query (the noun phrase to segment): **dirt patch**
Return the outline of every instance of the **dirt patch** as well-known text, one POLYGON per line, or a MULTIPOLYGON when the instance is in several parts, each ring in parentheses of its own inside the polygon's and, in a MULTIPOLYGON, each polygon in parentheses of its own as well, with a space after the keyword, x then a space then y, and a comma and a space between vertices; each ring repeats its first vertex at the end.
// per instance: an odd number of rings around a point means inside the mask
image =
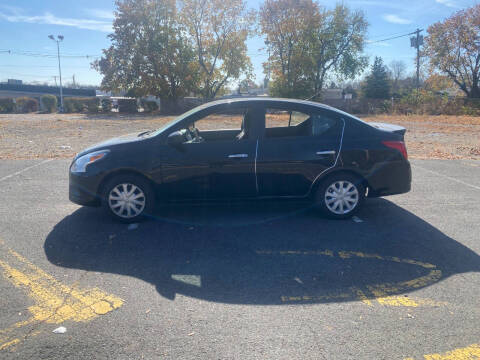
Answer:
POLYGON ((480 117, 456 116, 415 116, 383 116, 367 117, 363 119, 368 122, 385 122, 399 125, 408 129, 405 138, 408 151, 410 157, 418 159, 480 159, 480 117))
MULTIPOLYGON (((84 148, 109 138, 130 133, 138 133, 143 130, 160 128, 170 121, 173 117, 133 115, 45 114, 10 114, 0 116, 0 159, 64 158, 71 158, 84 148)), ((400 125, 407 128, 406 141, 410 158, 425 159, 480 159, 480 118, 476 117, 436 116, 376 116, 363 119, 372 122, 386 122, 400 125)))

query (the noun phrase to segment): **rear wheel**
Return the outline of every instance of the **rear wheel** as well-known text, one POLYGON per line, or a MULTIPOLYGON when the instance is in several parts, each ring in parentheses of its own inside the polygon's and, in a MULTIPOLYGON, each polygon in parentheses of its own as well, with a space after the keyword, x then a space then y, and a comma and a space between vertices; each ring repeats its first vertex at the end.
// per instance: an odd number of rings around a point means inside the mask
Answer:
POLYGON ((364 202, 365 198, 365 187, 363 184, 362 179, 351 174, 339 173, 328 177, 323 181, 317 190, 315 198, 315 203, 323 213, 325 215, 330 218, 337 219, 344 219, 349 218, 355 214, 360 209, 364 202))
POLYGON ((139 221, 152 212, 155 200, 153 191, 150 184, 146 180, 139 176, 131 174, 126 174, 117 176, 108 181, 104 188, 102 199, 102 204, 106 211, 115 219, 123 222, 130 223, 139 221))

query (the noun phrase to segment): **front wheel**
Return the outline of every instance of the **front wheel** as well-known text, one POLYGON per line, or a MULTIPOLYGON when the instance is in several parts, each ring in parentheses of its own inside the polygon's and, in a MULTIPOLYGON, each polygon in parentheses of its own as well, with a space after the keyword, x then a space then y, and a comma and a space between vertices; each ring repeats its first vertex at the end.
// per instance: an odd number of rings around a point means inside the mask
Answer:
POLYGON ((148 181, 139 176, 135 175, 126 174, 117 176, 112 179, 104 186, 104 190, 102 196, 102 204, 106 211, 114 218, 122 222, 130 223, 138 221, 142 219, 147 215, 151 213, 154 206, 154 202, 155 198, 154 193, 148 181))
POLYGON ((325 179, 318 188, 315 198, 315 203, 327 217, 335 219, 344 219, 349 218, 355 214, 360 209, 364 202, 366 190, 361 178, 348 174, 335 174, 325 179))

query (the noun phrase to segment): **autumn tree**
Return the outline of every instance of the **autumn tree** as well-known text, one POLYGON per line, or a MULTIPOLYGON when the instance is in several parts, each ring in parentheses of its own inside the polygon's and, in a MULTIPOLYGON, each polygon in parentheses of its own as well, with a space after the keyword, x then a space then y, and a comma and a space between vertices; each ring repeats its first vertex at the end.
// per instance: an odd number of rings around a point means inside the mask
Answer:
POLYGON ((273 71, 273 82, 270 90, 275 95, 295 97, 319 97, 328 77, 334 76, 339 79, 352 79, 362 71, 367 64, 367 59, 362 54, 364 48, 366 32, 368 25, 363 14, 357 11, 353 11, 344 5, 338 5, 332 10, 321 8, 314 0, 266 0, 260 10, 260 21, 261 31, 267 39, 271 55, 265 67, 273 71))
POLYGON ((367 76, 364 88, 364 93, 365 97, 369 98, 378 99, 385 99, 389 98, 390 90, 390 86, 387 69, 383 62, 382 57, 376 57, 372 66, 371 73, 367 76))
POLYGON ((480 90, 479 86, 480 72, 480 5, 476 5, 468 9, 459 11, 442 22, 438 22, 432 25, 428 29, 428 35, 425 40, 425 45, 424 54, 429 57, 431 73, 438 72, 449 77, 465 94, 468 98, 480 98, 480 90))
POLYGON ((239 79, 242 74, 250 74, 252 66, 247 53, 246 40, 250 33, 254 18, 252 13, 247 11, 245 1, 241 0, 181 0, 181 22, 185 25, 194 48, 196 60, 198 64, 200 73, 200 83, 199 90, 205 100, 212 99, 223 90, 230 80, 239 79))
POLYGON ((194 53, 185 36, 185 32, 182 26, 178 21, 176 4, 175 0, 117 0, 116 5, 115 19, 113 25, 114 32, 108 36, 113 44, 107 49, 103 50, 103 57, 94 63, 93 67, 103 74, 102 88, 112 91, 124 89, 137 96, 154 95, 160 98, 174 102, 196 88, 198 73, 194 60, 194 53))
POLYGON ((312 55, 315 66, 314 73, 314 96, 319 95, 323 89, 326 77, 331 73, 342 79, 353 79, 368 65, 368 58, 362 55, 364 49, 368 24, 362 11, 352 11, 345 5, 339 4, 332 10, 327 10, 323 9, 319 18, 320 22, 315 25, 312 41, 312 55))
POLYGON ((271 93, 276 96, 291 97, 304 97, 311 93, 311 80, 308 76, 314 69, 313 59, 309 53, 313 35, 313 29, 320 20, 319 6, 311 0, 266 0, 261 7, 259 15, 261 31, 265 36, 270 50, 270 57, 265 65, 272 73, 271 93))

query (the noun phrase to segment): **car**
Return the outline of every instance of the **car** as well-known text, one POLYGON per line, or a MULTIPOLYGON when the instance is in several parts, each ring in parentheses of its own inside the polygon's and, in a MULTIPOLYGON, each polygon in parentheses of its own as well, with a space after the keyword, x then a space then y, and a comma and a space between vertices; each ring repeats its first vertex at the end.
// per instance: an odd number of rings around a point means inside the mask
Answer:
POLYGON ((70 167, 69 176, 69 197, 72 202, 88 206, 101 206, 113 217, 124 222, 135 222, 153 214, 155 204, 168 202, 246 199, 307 199, 327 216, 334 219, 348 219, 361 208, 366 197, 377 197, 405 193, 411 189, 411 169, 404 140, 405 128, 390 124, 368 123, 337 109, 314 102, 289 99, 265 98, 256 97, 223 100, 206 103, 183 114, 162 128, 112 139, 89 148, 76 155, 70 167))

